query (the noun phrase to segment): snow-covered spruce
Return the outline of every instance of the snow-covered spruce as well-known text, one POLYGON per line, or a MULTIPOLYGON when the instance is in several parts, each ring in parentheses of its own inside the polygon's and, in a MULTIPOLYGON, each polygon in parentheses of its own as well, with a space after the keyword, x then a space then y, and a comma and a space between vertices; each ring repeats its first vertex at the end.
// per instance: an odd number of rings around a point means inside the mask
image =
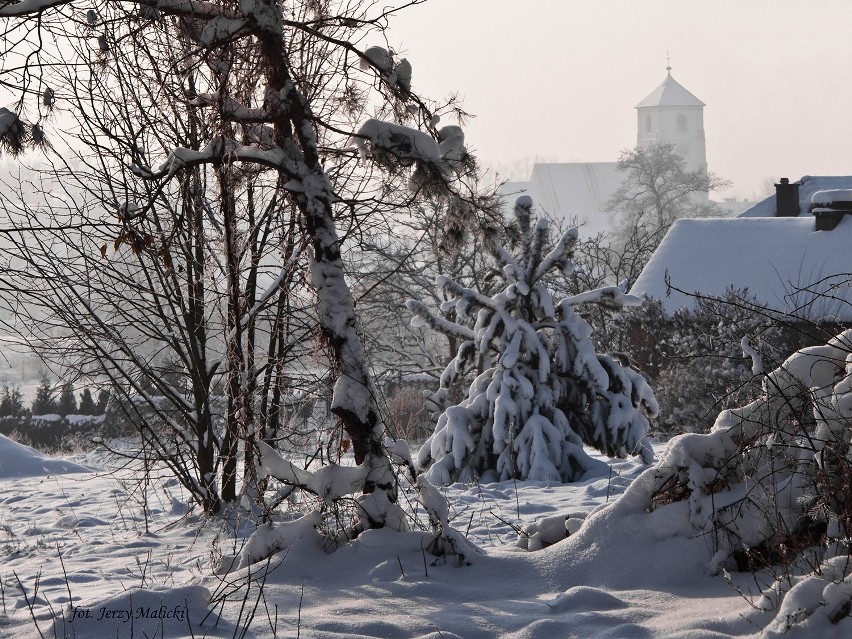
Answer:
POLYGON ((495 243, 490 249, 501 267, 505 287, 489 298, 442 275, 436 283, 450 294, 443 311, 454 309, 460 323, 477 310, 474 330, 435 316, 425 305, 414 300, 407 302, 417 324, 427 323, 437 330, 463 338, 456 357, 442 374, 441 387, 434 398, 443 398, 451 381, 477 370, 466 399, 443 410, 433 434, 420 450, 416 464, 434 484, 471 480, 492 481, 514 479, 574 482, 590 472, 606 472, 604 464, 591 458, 582 447, 586 443, 611 456, 640 455, 649 463, 653 456, 646 438, 647 414, 656 414, 657 406, 652 392, 642 376, 607 356, 597 354, 590 338, 592 327, 575 311, 574 304, 597 303, 615 306, 640 302, 613 287, 590 291, 555 303, 544 281, 553 272, 565 276, 572 271, 571 250, 577 239, 577 229, 570 229, 550 248, 548 221, 531 221, 532 200, 524 195, 518 199, 514 209, 520 237, 520 255, 514 256, 508 249, 495 243))

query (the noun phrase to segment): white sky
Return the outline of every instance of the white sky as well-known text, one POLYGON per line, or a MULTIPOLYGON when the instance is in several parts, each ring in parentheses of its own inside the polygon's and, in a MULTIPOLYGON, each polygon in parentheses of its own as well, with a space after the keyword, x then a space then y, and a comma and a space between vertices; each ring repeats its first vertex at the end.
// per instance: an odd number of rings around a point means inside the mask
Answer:
POLYGON ((478 116, 465 127, 468 143, 484 164, 505 164, 538 156, 561 161, 615 161, 620 151, 636 144, 636 104, 665 79, 666 51, 671 55, 672 76, 705 103, 705 123, 709 170, 734 182, 732 189, 715 197, 754 197, 765 178, 852 174, 852 2, 845 0, 708 0, 702 3, 685 0, 432 0, 399 13, 391 22, 389 42, 412 62, 414 89, 437 100, 455 90, 464 97, 464 109, 478 116))

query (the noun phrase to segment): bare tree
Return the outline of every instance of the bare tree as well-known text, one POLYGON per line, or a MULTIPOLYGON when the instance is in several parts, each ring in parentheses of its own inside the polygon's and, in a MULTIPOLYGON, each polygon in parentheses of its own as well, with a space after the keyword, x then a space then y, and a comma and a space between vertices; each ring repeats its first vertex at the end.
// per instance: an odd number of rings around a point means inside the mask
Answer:
MULTIPOLYGON (((7 298, 18 313, 27 313, 31 340, 43 358, 73 374, 92 374, 108 380, 125 411, 140 428, 145 456, 168 464, 207 512, 217 512, 221 502, 236 499, 237 442, 247 439, 239 427, 251 422, 259 375, 248 366, 263 370, 258 435, 263 438, 266 422, 277 415, 284 379, 280 362, 316 325, 296 318, 299 254, 305 243, 296 237, 294 209, 276 190, 276 177, 250 171, 227 183, 198 165, 160 186, 137 179, 125 159, 145 162, 178 146, 196 152, 202 148, 212 122, 199 108, 186 106, 186 96, 194 94, 208 81, 202 68, 186 66, 192 49, 185 39, 152 32, 156 39, 132 40, 116 54, 108 75, 113 81, 102 86, 104 61, 99 54, 89 66, 56 67, 51 77, 68 115, 75 119, 74 140, 39 177, 37 187, 10 187, 4 200, 7 216, 20 232, 11 234, 7 280, 16 295, 7 298), (184 73, 172 76, 159 73, 159 66, 184 66, 184 73), (278 283, 264 295, 258 286, 278 283), (258 329, 266 335, 268 344, 259 344, 258 329), (141 203, 148 202, 150 215, 142 214, 141 203), (281 335, 285 321, 289 329, 286 338, 281 335), (242 385, 224 389, 234 379, 242 385), (17 202, 8 195, 19 190, 17 202), (241 312, 238 328, 233 317, 241 312)), ((78 49, 79 60, 87 60, 85 47, 78 49)))
POLYGON ((613 217, 614 227, 609 244, 610 259, 594 261, 600 264, 607 264, 615 277, 629 288, 674 221, 682 217, 699 217, 722 216, 719 206, 709 201, 706 195, 711 191, 728 187, 728 182, 702 170, 690 171, 686 169, 685 161, 672 143, 658 143, 623 151, 618 162, 618 170, 625 173, 625 179, 607 203, 607 209, 613 217))
MULTIPOLYGON (((412 317, 406 306, 407 299, 417 299, 448 321, 464 321, 457 317, 454 309, 443 306, 448 299, 444 291, 433 286, 438 275, 449 275, 465 286, 489 293, 495 290, 499 278, 494 264, 479 237, 472 237, 463 250, 448 254, 441 249, 443 212, 440 206, 433 202, 412 209, 409 214, 396 219, 392 231, 376 235, 363 245, 362 259, 355 265, 358 283, 355 289, 359 313, 364 319, 366 345, 371 353, 371 359, 389 381, 399 381, 402 377, 437 384, 443 370, 455 356, 459 345, 455 336, 431 332, 420 326, 412 326, 412 317)), ((505 227, 498 234, 504 235, 505 227)))
MULTIPOLYGON (((82 132, 73 143, 57 131, 52 147, 82 145, 83 192, 96 195, 89 201, 72 198, 68 219, 52 218, 46 236, 16 232, 20 258, 37 255, 38 271, 27 266, 16 273, 24 278, 34 275, 40 286, 18 287, 33 301, 44 290, 64 301, 45 304, 64 340, 69 328, 85 346, 83 366, 106 366, 113 380, 144 396, 144 389, 111 364, 114 359, 139 370, 157 360, 124 340, 133 331, 152 349, 176 350, 191 381, 193 402, 179 388, 168 392, 169 410, 158 408, 168 436, 187 443, 181 476, 210 512, 236 498, 236 459, 241 445, 247 462, 243 490, 257 495, 256 448, 265 437, 264 426, 275 413, 284 377, 281 355, 299 334, 284 327, 293 316, 293 291, 286 292, 303 249, 319 338, 330 358, 335 377, 332 407, 353 445, 363 491, 384 493, 387 503, 395 502, 395 477, 383 446, 382 427, 343 262, 346 242, 355 243, 378 219, 427 197, 442 202, 445 247, 458 244, 469 230, 485 227, 494 202, 475 191, 475 164, 465 150, 459 126, 437 127, 439 113, 463 114, 453 103, 429 104, 411 92, 411 65, 384 47, 361 45, 367 37, 383 40, 388 18, 399 8, 370 3, 310 1, 283 6, 269 0, 241 3, 104 2, 85 12, 70 1, 25 0, 0 6, 4 29, 1 79, 20 99, 0 134, 10 152, 44 140, 44 115, 63 106, 74 112, 82 132), (217 440, 185 427, 210 407, 215 375, 224 375, 225 427, 217 440), (117 342, 80 339, 92 321, 106 334, 117 321, 126 331, 117 342), (75 253, 51 264, 43 260, 57 237, 75 253), (208 460, 215 453, 222 483, 218 493, 208 460), (87 270, 102 288, 91 292, 80 285, 87 270), (99 278, 104 269, 125 288, 117 290, 99 278), (39 96, 38 118, 26 117, 35 94, 39 96), (138 259, 107 260, 111 249, 138 259), (262 319, 268 346, 257 347, 262 319), (210 319, 218 314, 217 335, 209 335, 210 319)), ((41 229, 31 209, 21 231, 41 229)), ((362 521, 362 526, 382 525, 381 512, 362 521)), ((316 491, 319 483, 278 477, 316 491)), ((61 170, 74 177, 82 174, 71 163, 61 170)), ((156 442, 166 452, 175 442, 156 442)))

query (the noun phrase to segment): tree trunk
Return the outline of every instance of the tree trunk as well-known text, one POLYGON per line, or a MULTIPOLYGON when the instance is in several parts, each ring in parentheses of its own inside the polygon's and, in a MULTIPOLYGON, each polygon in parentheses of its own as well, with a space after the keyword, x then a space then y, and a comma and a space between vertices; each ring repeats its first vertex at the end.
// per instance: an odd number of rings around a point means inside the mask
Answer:
MULTIPOLYGON (((267 71, 268 94, 281 96, 286 105, 274 122, 276 143, 282 150, 291 146, 294 138, 298 141, 304 165, 301 169, 304 173, 287 177, 299 179, 305 189, 295 197, 312 246, 311 265, 311 281, 318 297, 318 315, 323 340, 330 347, 337 376, 333 394, 332 411, 340 420, 353 445, 356 463, 384 459, 379 415, 373 395, 363 346, 357 333, 354 300, 345 278, 339 242, 333 218, 331 187, 320 161, 315 130, 308 101, 298 90, 290 73, 281 31, 269 30, 259 37, 264 66, 267 71)), ((384 469, 370 475, 365 486, 365 492, 371 492, 377 485, 392 491, 393 480, 389 465, 382 465, 384 469)), ((267 0, 262 0, 267 7, 263 10, 281 13, 278 5, 267 0)))
POLYGON ((236 217, 235 205, 228 167, 223 164, 218 167, 222 213, 225 237, 227 292, 227 320, 226 325, 231 331, 226 337, 227 383, 227 408, 225 441, 222 452, 224 458, 222 470, 222 497, 225 502, 234 502, 236 498, 236 482, 238 447, 242 431, 241 424, 243 401, 242 393, 243 389, 242 377, 244 370, 242 343, 242 327, 240 323, 243 311, 240 296, 236 217))

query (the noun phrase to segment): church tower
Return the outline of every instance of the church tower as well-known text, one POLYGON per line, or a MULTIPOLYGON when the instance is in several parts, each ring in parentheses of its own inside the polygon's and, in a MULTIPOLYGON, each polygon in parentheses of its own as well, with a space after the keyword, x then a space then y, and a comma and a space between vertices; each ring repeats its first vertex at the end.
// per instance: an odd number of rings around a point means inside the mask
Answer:
POLYGON ((698 170, 707 171, 703 110, 705 104, 686 89, 672 77, 670 65, 665 80, 650 94, 636 106, 638 118, 638 126, 637 145, 641 147, 653 143, 673 143, 686 161, 686 168, 691 171, 698 170))

